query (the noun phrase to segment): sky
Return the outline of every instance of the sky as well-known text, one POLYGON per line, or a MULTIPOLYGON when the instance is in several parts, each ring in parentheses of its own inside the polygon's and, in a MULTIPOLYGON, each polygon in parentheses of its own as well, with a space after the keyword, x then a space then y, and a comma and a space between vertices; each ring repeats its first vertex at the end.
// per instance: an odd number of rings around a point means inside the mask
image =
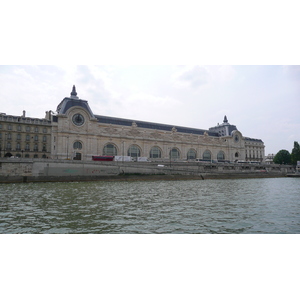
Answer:
POLYGON ((235 124, 243 136, 262 139, 265 144, 265 153, 277 153, 280 149, 292 150, 294 141, 300 142, 300 120, 299 116, 300 100, 300 65, 195 65, 9 65, 0 65, 0 112, 12 115, 21 115, 24 109, 28 117, 43 118, 48 110, 56 111, 56 107, 64 97, 69 97, 74 84, 79 98, 87 100, 94 114, 169 124, 196 128, 207 129, 221 123, 226 115, 230 124, 235 124))

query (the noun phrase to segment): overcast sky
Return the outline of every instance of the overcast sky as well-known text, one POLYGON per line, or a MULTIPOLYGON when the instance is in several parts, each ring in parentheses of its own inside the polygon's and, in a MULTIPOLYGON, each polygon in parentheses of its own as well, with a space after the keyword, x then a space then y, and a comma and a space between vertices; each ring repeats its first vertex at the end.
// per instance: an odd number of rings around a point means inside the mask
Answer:
POLYGON ((56 107, 64 97, 69 97, 74 83, 80 98, 88 101, 93 113, 103 115, 206 129, 222 122, 225 114, 230 123, 237 126, 244 136, 262 139, 266 147, 266 154, 275 153, 282 149, 292 150, 294 140, 300 142, 300 119, 299 115, 300 87, 300 66, 231 66, 173 65, 143 66, 139 65, 105 66, 86 65, 72 66, 6 66, 0 66, 0 102, 1 112, 14 115, 21 115, 24 109, 27 116, 41 118, 45 116, 45 111, 50 110, 56 111, 56 107))

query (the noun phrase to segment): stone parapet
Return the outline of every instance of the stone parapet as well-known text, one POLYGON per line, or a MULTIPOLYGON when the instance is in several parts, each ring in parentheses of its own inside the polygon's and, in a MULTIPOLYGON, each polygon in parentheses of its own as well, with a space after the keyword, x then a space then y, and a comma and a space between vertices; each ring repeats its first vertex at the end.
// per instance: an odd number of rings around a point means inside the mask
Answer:
POLYGON ((179 176, 191 177, 200 179, 215 178, 244 178, 279 177, 286 176, 287 174, 295 172, 295 168, 289 165, 245 164, 216 163, 182 162, 167 162, 158 164, 153 162, 106 162, 58 160, 49 160, 5 159, 0 160, 0 182, 28 182, 51 181, 84 181, 89 180, 118 179, 128 176, 143 176, 147 175, 154 176, 179 176))

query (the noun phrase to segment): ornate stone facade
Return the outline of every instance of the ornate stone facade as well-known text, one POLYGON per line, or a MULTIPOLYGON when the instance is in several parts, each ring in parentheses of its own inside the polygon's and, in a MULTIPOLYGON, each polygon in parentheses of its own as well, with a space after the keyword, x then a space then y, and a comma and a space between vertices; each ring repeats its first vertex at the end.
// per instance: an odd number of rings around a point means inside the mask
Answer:
POLYGON ((65 98, 58 107, 56 116, 52 116, 52 158, 76 158, 84 160, 91 160, 93 155, 113 155, 139 157, 146 157, 152 160, 194 160, 198 159, 211 161, 212 160, 224 161, 251 160, 262 161, 264 156, 264 143, 260 140, 243 137, 242 133, 237 130, 236 126, 229 124, 226 116, 222 125, 205 130, 138 121, 94 115, 87 102, 71 95, 71 98, 65 98), (83 121, 76 124, 73 119, 78 113, 83 121))
MULTIPOLYGON (((140 157, 146 157, 150 160, 164 161, 173 160, 181 161, 192 160, 221 161, 262 161, 264 157, 264 144, 261 140, 244 137, 241 132, 237 130, 236 126, 229 124, 226 115, 222 124, 206 130, 170 125, 94 115, 86 100, 79 99, 74 85, 70 96, 63 99, 57 108, 56 114, 51 111, 46 113, 46 119, 35 119, 41 128, 48 128, 45 145, 47 150, 44 154, 37 153, 32 154, 42 159, 42 155, 55 159, 68 159, 91 160, 93 155, 107 155, 130 156, 136 159, 140 157)), ((16 155, 15 149, 8 151, 2 134, 0 139, 4 155, 8 153, 16 155)), ((0 128, 2 133, 6 122, 2 116, 0 128)), ((20 147, 26 147, 24 142, 20 147)))

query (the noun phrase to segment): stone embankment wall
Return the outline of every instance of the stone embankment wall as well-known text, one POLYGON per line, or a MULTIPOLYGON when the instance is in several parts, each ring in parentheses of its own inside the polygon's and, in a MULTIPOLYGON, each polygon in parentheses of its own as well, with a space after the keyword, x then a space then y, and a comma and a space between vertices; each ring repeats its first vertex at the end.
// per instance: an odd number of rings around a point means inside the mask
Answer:
POLYGON ((197 179, 220 178, 240 178, 263 177, 281 177, 294 172, 295 170, 293 166, 271 165, 237 164, 220 163, 172 162, 159 163, 149 162, 104 162, 82 161, 23 159, 13 158, 15 159, 0 159, 0 183, 21 182, 68 181, 119 179, 125 180, 143 178, 147 175, 161 179, 188 179, 193 178, 197 179))

